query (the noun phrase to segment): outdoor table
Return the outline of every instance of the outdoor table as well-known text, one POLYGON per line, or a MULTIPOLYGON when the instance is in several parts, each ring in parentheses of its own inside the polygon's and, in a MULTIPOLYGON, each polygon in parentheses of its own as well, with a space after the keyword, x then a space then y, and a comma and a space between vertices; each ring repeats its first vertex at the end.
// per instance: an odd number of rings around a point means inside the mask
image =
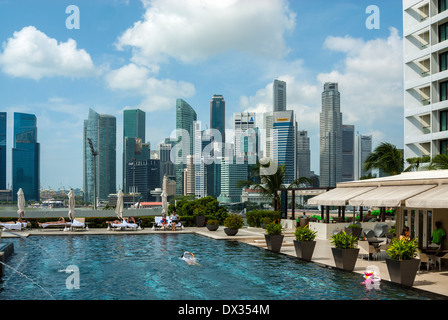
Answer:
POLYGON ((383 242, 385 240, 374 238, 368 238, 367 241, 376 248, 380 245, 379 244, 383 242))

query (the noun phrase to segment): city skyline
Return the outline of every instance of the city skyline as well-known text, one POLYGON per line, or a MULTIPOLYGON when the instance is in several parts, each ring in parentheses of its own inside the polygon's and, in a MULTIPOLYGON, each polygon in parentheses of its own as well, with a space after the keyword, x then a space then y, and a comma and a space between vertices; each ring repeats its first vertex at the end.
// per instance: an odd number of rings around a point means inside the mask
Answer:
POLYGON ((153 151, 175 128, 176 99, 183 99, 195 109, 203 126, 210 125, 208 108, 213 94, 222 94, 226 101, 226 129, 232 129, 233 115, 237 112, 257 112, 257 126, 262 126, 262 112, 273 110, 272 81, 277 78, 287 83, 287 108, 295 113, 299 130, 308 131, 311 151, 311 170, 319 175, 319 132, 320 92, 324 82, 338 81, 342 96, 341 107, 345 123, 353 124, 362 135, 373 135, 374 144, 386 140, 403 148, 402 49, 402 4, 378 1, 381 20, 380 29, 369 29, 365 26, 367 5, 356 1, 313 2, 299 1, 260 1, 255 5, 249 1, 203 2, 199 9, 196 2, 183 1, 180 10, 175 10, 176 1, 115 1, 111 2, 77 1, 80 12, 80 28, 73 30, 66 27, 68 1, 55 2, 49 1, 3 1, 0 5, 1 28, 0 33, 0 84, 3 89, 0 98, 0 111, 8 113, 7 142, 7 184, 11 184, 12 112, 24 112, 36 114, 41 146, 41 186, 82 188, 82 142, 83 122, 91 107, 99 113, 115 115, 117 123, 117 186, 122 188, 123 110, 139 108, 146 112, 146 139, 153 151), (168 34, 161 20, 163 14, 178 19, 179 25, 171 25, 176 34, 168 34), (189 36, 181 32, 192 18, 200 28, 189 36), (39 59, 30 59, 27 45, 35 45, 39 59), (143 33, 148 27, 161 33, 153 36, 143 33), (74 61, 66 61, 58 57, 71 57, 74 61), (183 36, 182 43, 175 40, 183 36))

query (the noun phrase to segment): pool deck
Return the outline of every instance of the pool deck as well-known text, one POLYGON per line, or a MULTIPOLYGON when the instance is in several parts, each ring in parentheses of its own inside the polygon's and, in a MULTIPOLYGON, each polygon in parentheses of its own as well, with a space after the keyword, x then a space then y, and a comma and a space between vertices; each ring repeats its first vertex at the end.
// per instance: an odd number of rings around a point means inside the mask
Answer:
MULTIPOLYGON (((188 227, 182 230, 171 231, 153 230, 149 228, 133 231, 116 231, 90 228, 89 230, 68 231, 56 230, 31 230, 14 232, 24 237, 35 235, 94 235, 145 234, 158 234, 162 233, 171 234, 177 234, 194 233, 218 240, 235 241, 243 242, 260 248, 267 249, 264 237, 264 229, 247 227, 240 229, 237 235, 233 236, 228 236, 224 233, 224 229, 221 225, 217 231, 210 231, 206 228, 202 228, 188 227)), ((428 272, 425 267, 418 271, 414 283, 413 287, 419 289, 445 296, 448 300, 448 268, 442 265, 442 271, 438 267, 432 267, 428 272)), ((311 263, 315 263, 325 267, 334 268, 335 266, 332 254, 330 241, 316 238, 317 243, 314 252, 311 263)), ((381 279, 386 282, 390 280, 384 256, 384 252, 377 261, 370 258, 370 261, 363 259, 360 254, 358 258, 353 272, 360 274, 360 282, 363 281, 362 275, 368 266, 375 265, 379 267, 381 279)), ((296 257, 296 253, 293 243, 294 238, 293 231, 287 229, 284 233, 285 237, 283 243, 280 254, 296 257)), ((2 243, 9 237, 18 237, 7 232, 3 232, 2 237, 2 243)))

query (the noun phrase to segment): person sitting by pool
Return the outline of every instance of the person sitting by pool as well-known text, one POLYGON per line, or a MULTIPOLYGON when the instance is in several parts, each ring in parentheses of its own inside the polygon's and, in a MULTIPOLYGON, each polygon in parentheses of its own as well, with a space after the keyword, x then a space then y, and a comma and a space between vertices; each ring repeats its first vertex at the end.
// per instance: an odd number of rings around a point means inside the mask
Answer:
POLYGON ((177 215, 175 211, 173 211, 170 217, 171 221, 171 230, 174 231, 176 230, 176 226, 178 223, 179 216, 177 215))
POLYGON ((403 239, 410 240, 410 234, 409 227, 405 226, 403 229, 402 233, 399 238, 400 240, 403 239))
POLYGON ((165 216, 163 216, 161 222, 163 228, 166 229, 167 224, 167 220, 165 216))
POLYGON ((441 226, 442 226, 442 223, 440 221, 436 221, 435 224, 435 228, 432 234, 431 238, 431 242, 437 245, 438 245, 437 253, 439 253, 441 251, 443 244, 445 237, 446 239, 446 234, 444 230, 441 226))

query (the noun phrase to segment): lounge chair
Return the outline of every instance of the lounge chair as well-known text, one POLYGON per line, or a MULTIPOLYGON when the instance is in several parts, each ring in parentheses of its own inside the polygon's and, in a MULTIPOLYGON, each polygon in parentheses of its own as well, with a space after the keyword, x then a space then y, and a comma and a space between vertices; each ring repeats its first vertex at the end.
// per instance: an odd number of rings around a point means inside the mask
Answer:
POLYGON ((364 236, 367 238, 373 238, 375 235, 374 231, 370 229, 363 229, 364 236))
POLYGON ((54 228, 65 229, 66 227, 70 227, 71 223, 66 222, 65 219, 60 219, 59 221, 51 222, 43 222, 45 223, 38 222, 38 226, 39 230, 46 229, 54 228))
POLYGON ((384 237, 388 229, 389 228, 387 224, 381 224, 379 223, 375 225, 374 230, 375 235, 377 238, 382 237, 384 237))
MULTIPOLYGON (((162 221, 162 217, 157 217, 157 215, 154 219, 154 223, 152 229, 155 230, 162 229, 163 227, 165 231, 167 229, 171 230, 171 220, 168 216, 168 218, 166 218, 167 222, 165 227, 163 226, 162 221)), ((183 226, 181 222, 179 222, 176 224, 176 228, 180 228, 183 229, 183 226)))
POLYGON ((75 218, 71 224, 70 225, 70 230, 74 230, 81 229, 81 230, 86 229, 85 220, 85 218, 75 218))
MULTIPOLYGON (((129 222, 124 219, 121 221, 119 221, 107 222, 112 229, 110 230, 129 230, 129 229, 133 230, 137 230, 138 226, 138 225, 133 218, 131 218, 129 219, 133 221, 131 222, 129 222)), ((108 228, 109 230, 111 229, 109 228, 108 228)))
POLYGON ((425 253, 419 252, 418 251, 417 256, 420 260, 419 269, 420 270, 421 263, 426 263, 427 269, 429 271, 431 263, 432 264, 434 264, 434 261, 431 259, 435 258, 433 256, 429 256, 425 253))
POLYGON ((20 222, 18 221, 10 221, 8 222, 4 222, 0 223, 0 226, 4 227, 5 229, 19 231, 23 230, 27 228, 31 228, 31 224, 29 222, 25 221, 20 222))

